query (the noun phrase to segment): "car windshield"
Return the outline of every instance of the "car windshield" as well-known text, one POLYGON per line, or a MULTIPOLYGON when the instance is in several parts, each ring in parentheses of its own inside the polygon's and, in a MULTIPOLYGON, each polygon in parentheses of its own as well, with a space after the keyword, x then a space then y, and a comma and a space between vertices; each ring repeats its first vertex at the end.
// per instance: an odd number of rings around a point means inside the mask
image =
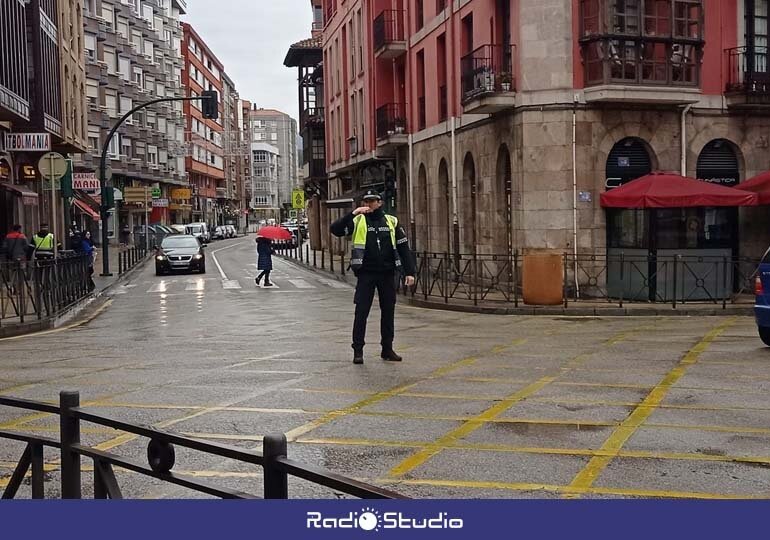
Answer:
POLYGON ((192 237, 171 237, 166 239, 162 242, 161 249, 195 248, 199 247, 198 240, 192 237))
POLYGON ((202 229, 202 227, 200 226, 192 226, 194 227, 189 227, 189 230, 194 234, 201 233, 202 229))

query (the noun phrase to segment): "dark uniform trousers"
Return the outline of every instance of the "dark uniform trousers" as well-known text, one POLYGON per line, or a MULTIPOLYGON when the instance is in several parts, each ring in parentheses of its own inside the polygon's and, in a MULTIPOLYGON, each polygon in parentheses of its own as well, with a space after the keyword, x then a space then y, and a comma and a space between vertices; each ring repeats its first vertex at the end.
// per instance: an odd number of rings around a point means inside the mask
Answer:
POLYGON ((383 350, 388 351, 392 349, 394 334, 394 316, 397 297, 397 278, 398 274, 396 271, 378 272, 362 271, 358 273, 355 295, 355 317, 353 329, 353 350, 362 351, 365 344, 365 339, 367 320, 373 302, 375 289, 377 290, 381 313, 381 342, 383 350))

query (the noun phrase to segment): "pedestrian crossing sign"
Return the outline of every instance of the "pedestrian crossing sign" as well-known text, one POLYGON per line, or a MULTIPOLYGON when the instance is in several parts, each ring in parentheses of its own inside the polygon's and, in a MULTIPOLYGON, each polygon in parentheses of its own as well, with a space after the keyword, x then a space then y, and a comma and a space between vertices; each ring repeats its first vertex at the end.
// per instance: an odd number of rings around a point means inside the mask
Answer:
POLYGON ((305 209, 305 195, 304 190, 300 189, 295 189, 292 193, 292 205, 293 209, 305 209))

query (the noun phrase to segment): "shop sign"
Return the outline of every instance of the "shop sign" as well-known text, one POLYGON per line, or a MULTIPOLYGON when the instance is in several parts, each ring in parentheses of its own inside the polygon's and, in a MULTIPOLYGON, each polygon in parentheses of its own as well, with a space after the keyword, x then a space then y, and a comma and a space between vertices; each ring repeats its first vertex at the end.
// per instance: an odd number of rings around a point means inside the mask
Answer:
POLYGON ((161 189, 158 187, 152 188, 151 195, 153 199, 157 199, 161 197, 162 193, 161 194, 161 189))
POLYGON ((4 139, 5 147, 6 151, 13 152, 21 152, 25 151, 34 152, 45 152, 50 150, 51 143, 50 138, 50 134, 46 133, 6 133, 4 139))
POLYGON ((166 208, 170 205, 168 199, 161 198, 157 198, 152 200, 152 207, 155 208, 166 208))
POLYGON ((143 187, 125 187, 123 194, 125 203, 145 203, 150 197, 150 189, 143 187))
POLYGON ((191 199, 192 195, 192 191, 190 189, 182 188, 172 189, 170 193, 170 198, 178 200, 187 200, 191 199))
POLYGON ((579 201, 582 202, 589 203, 587 202, 592 202, 592 193, 589 191, 580 191, 579 194, 579 201))
POLYGON ((6 180, 10 179, 10 167, 8 163, 5 159, 0 158, 0 180, 6 180))
POLYGON ((95 173, 73 173, 73 189, 87 191, 96 191, 101 189, 100 181, 96 177, 95 173))
POLYGON ((33 181, 38 179, 37 171, 34 166, 29 165, 25 165, 21 167, 22 179, 25 181, 33 181))
POLYGON ((617 158, 618 160, 618 167, 630 167, 630 158, 628 157, 622 157, 622 156, 617 158))

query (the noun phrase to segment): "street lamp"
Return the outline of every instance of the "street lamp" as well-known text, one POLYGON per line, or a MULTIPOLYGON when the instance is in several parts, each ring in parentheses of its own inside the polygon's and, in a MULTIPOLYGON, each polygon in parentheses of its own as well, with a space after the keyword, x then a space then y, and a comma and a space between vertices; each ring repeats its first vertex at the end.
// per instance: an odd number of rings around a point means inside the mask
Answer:
POLYGON ((114 205, 114 193, 113 188, 106 179, 107 155, 112 138, 123 123, 135 113, 154 104, 181 101, 202 101, 202 112, 205 119, 218 119, 219 96, 216 90, 202 91, 202 96, 197 97, 177 98, 165 98, 157 99, 138 105, 120 118, 110 131, 103 145, 100 163, 101 204, 100 211, 102 226, 102 244, 104 252, 102 276, 112 276, 109 264, 109 243, 107 222, 109 215, 109 211, 114 205))

